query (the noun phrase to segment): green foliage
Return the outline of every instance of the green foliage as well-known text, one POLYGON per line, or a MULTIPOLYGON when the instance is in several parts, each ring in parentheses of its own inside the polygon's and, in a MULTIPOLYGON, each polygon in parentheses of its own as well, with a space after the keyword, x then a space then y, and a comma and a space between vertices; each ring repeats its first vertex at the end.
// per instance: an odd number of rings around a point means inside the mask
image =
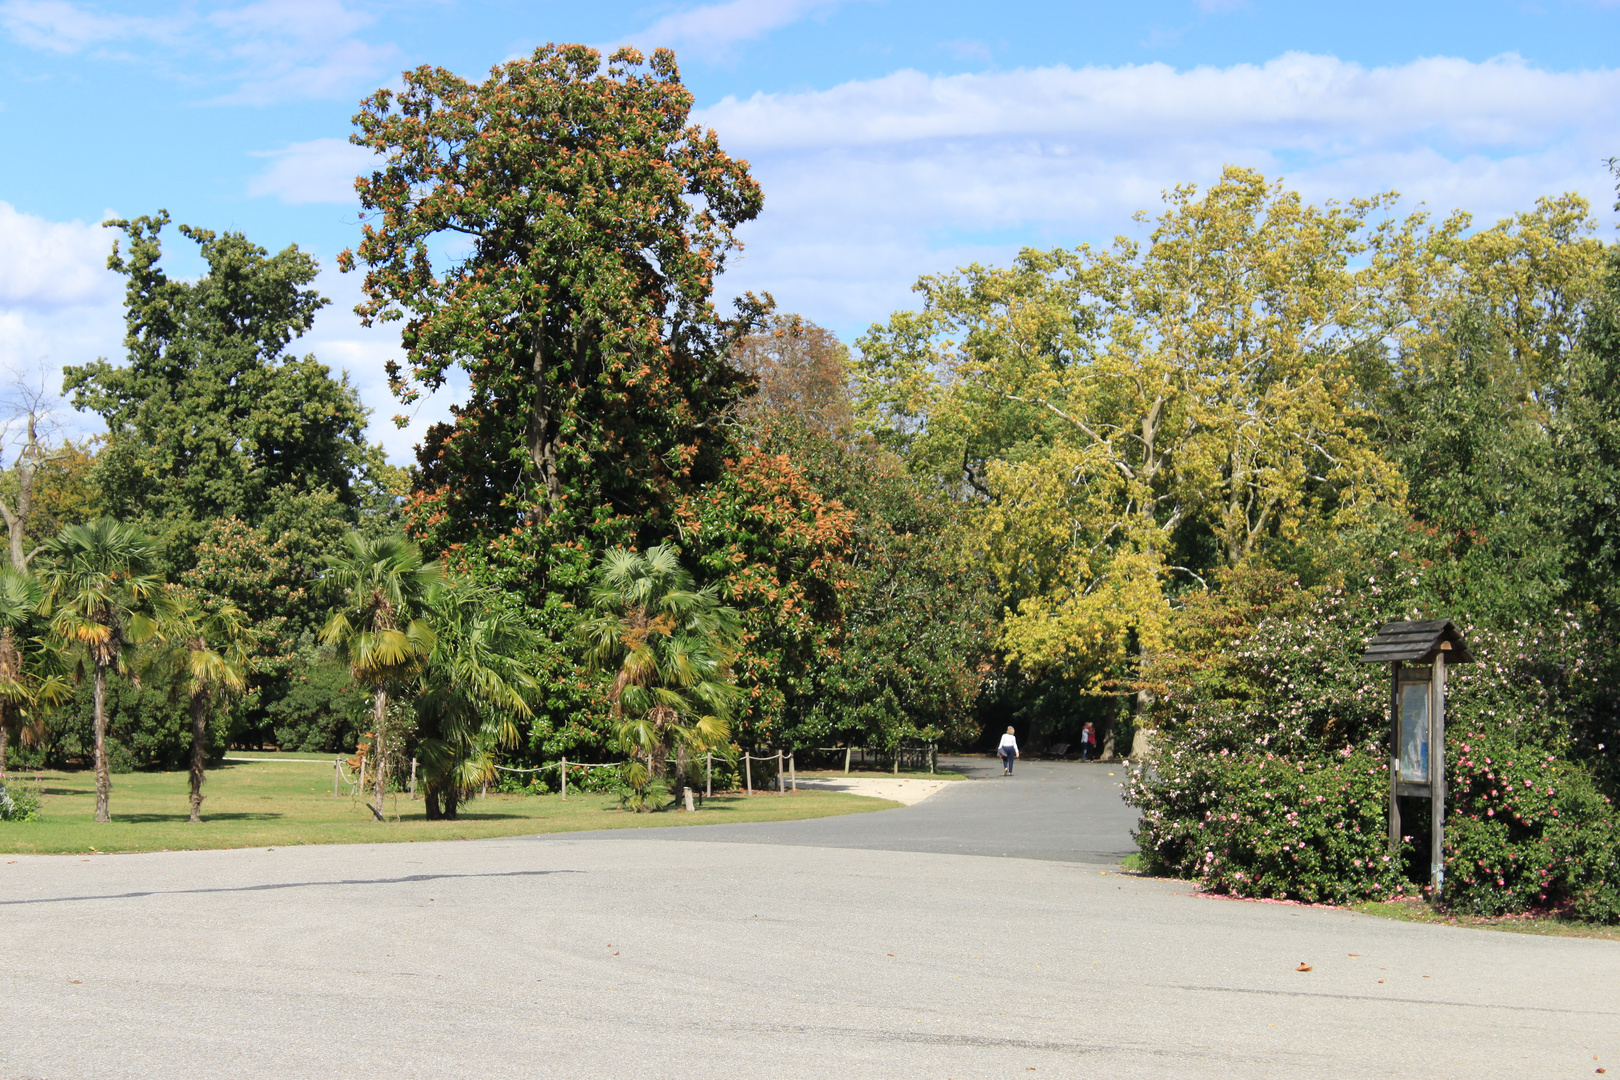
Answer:
POLYGON ((0 782, 0 822, 11 822, 20 823, 38 819, 41 807, 38 797, 15 784, 9 786, 0 782))
POLYGON ((349 668, 335 659, 331 648, 320 646, 308 632, 297 640, 277 695, 263 702, 261 713, 249 718, 250 741, 258 739, 261 731, 280 749, 308 753, 349 752, 355 747, 369 721, 370 696, 365 687, 355 682, 349 668))
MULTIPOLYGON (((1233 894, 1312 900, 1377 899, 1379 889, 1416 891, 1404 878, 1408 864, 1427 865, 1427 836, 1414 827, 1393 866, 1387 865, 1388 671, 1357 659, 1371 630, 1387 618, 1408 618, 1424 577, 1409 563, 1398 563, 1354 593, 1336 590, 1313 600, 1283 591, 1278 597, 1279 618, 1260 616, 1226 642, 1227 658, 1216 676, 1162 668, 1164 698, 1152 763, 1133 769, 1126 794, 1144 812, 1137 840, 1150 866, 1233 894)), ((1589 629, 1565 613, 1551 625, 1496 631, 1465 624, 1462 631, 1480 662, 1448 671, 1447 757, 1455 769, 1449 805, 1446 902, 1463 912, 1484 913, 1539 907, 1580 913, 1581 919, 1609 919, 1616 815, 1588 769, 1568 759, 1575 747, 1611 745, 1616 731, 1589 629), (1540 782, 1543 796, 1519 794, 1514 801, 1527 821, 1498 822, 1505 809, 1496 761, 1518 762, 1510 778, 1520 792, 1525 778, 1540 782)))
POLYGON ((1194 878, 1212 891, 1235 895, 1337 903, 1386 898, 1404 889, 1399 863, 1387 854, 1387 763, 1376 754, 1361 749, 1335 761, 1315 760, 1308 765, 1272 754, 1223 752, 1178 762, 1146 805, 1139 835, 1150 872, 1194 878))
POLYGON ((869 444, 849 444, 791 420, 762 426, 759 444, 786 456, 816 490, 852 514, 840 577, 841 636, 814 659, 816 693, 798 717, 789 744, 807 746, 843 743, 889 747, 920 742, 971 745, 981 728, 973 708, 990 669, 994 603, 989 575, 965 547, 966 515, 961 504, 907 471, 896 457, 869 444))
MULTIPOLYGON (((667 49, 645 61, 634 49, 620 49, 606 64, 594 49, 551 45, 501 65, 481 84, 426 66, 404 73, 401 91, 381 90, 363 101, 353 141, 383 156, 383 166, 355 185, 368 217, 358 250, 339 257, 344 270, 365 263, 363 320, 401 320, 409 367, 390 366, 394 390, 408 403, 460 364, 472 379, 470 399, 422 443, 416 495, 423 537, 436 552, 458 543, 488 542, 518 521, 559 518, 551 544, 590 534, 593 548, 661 539, 674 495, 718 466, 716 418, 737 396, 743 377, 723 361, 732 341, 750 328, 764 307, 747 297, 735 322, 718 317, 710 297, 739 225, 758 214, 763 199, 746 166, 722 152, 713 133, 688 124, 692 100, 667 49), (465 255, 436 265, 431 244, 467 233, 480 238, 465 255)), ((544 591, 545 559, 531 599, 544 591)))
POLYGON ((1447 765, 1450 805, 1447 820, 1445 901, 1453 908, 1475 914, 1494 915, 1549 909, 1587 922, 1620 923, 1620 817, 1584 767, 1534 744, 1519 741, 1502 729, 1477 729, 1454 740, 1460 753, 1447 765))
POLYGON ((1519 620, 1543 619, 1564 603, 1570 593, 1571 544, 1566 528, 1571 476, 1562 472, 1547 425, 1523 406, 1506 339, 1492 332, 1492 319, 1465 307, 1430 349, 1413 377, 1398 383, 1388 407, 1392 455, 1408 477, 1409 504, 1414 516, 1430 530, 1428 587, 1437 595, 1437 610, 1465 614, 1491 626, 1508 626, 1519 620))
POLYGON ((591 666, 613 675, 608 697, 615 707, 618 740, 633 756, 622 772, 628 788, 627 804, 638 810, 656 806, 667 793, 665 763, 673 756, 676 782, 689 782, 694 760, 710 752, 729 755, 732 717, 741 695, 729 674, 743 628, 737 611, 721 603, 714 586, 697 588, 674 547, 659 545, 643 553, 617 548, 605 554, 591 598, 595 614, 580 624, 591 666))
MULTIPOLYGON (((183 770, 189 764, 193 730, 184 701, 175 699, 168 687, 145 681, 138 688, 130 676, 109 672, 106 682, 106 710, 108 718, 107 755, 109 772, 183 770)), ((52 716, 44 760, 57 768, 76 763, 93 764, 95 743, 94 680, 87 678, 73 688, 72 698, 52 716)), ((208 721, 208 744, 218 754, 233 742, 234 718, 228 710, 214 713, 208 721)))
POLYGON ((804 729, 819 695, 827 691, 819 677, 844 636, 842 601, 847 590, 855 514, 817 491, 787 455, 755 449, 739 453, 718 481, 681 504, 682 537, 696 550, 698 565, 721 596, 740 611, 746 635, 735 661, 737 683, 747 694, 737 728, 738 742, 754 748, 814 736, 804 729))
POLYGON ((519 740, 517 721, 533 715, 530 703, 539 690, 527 664, 537 649, 538 637, 506 604, 502 596, 464 581, 432 591, 424 609, 436 637, 419 685, 414 690, 418 744, 429 817, 455 819, 458 801, 467 790, 497 780, 494 752, 498 746, 514 746, 519 740))
POLYGON ((96 457, 92 477, 105 513, 140 526, 157 540, 163 566, 176 571, 191 567, 191 550, 214 519, 233 516, 256 525, 300 496, 329 491, 352 518, 369 467, 381 459, 363 441, 365 414, 354 388, 311 357, 284 357, 289 342, 306 332, 326 300, 307 287, 318 272, 314 260, 293 246, 273 256, 241 235, 182 226, 181 233, 197 243, 209 270, 194 283, 171 279, 161 267, 161 231, 170 217, 160 214, 107 223, 127 234, 128 253, 115 244, 108 266, 126 277, 126 366, 115 368, 104 360, 64 369, 64 391, 72 393, 75 408, 97 412, 108 426, 107 442, 96 457))

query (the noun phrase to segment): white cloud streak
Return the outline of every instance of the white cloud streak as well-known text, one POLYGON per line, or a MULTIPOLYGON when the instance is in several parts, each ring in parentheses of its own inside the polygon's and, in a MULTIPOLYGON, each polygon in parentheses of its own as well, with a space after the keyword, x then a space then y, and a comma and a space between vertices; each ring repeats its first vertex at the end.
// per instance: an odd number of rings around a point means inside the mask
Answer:
POLYGON ((374 168, 379 159, 372 151, 351 144, 344 139, 325 138, 292 144, 284 150, 264 152, 260 156, 272 159, 270 166, 249 182, 248 193, 252 197, 271 196, 286 204, 299 205, 325 203, 346 204, 355 202, 354 181, 357 176, 374 168))
POLYGON ((645 49, 668 47, 709 60, 728 59, 737 45, 760 38, 809 16, 839 7, 840 0, 727 0, 722 3, 701 6, 663 16, 641 31, 616 44, 633 44, 645 49))
POLYGON ((1210 183, 1229 162, 1283 176, 1311 200, 1342 199, 1393 189, 1438 211, 1464 207, 1487 221, 1530 206, 1538 195, 1578 189, 1606 212, 1614 188, 1602 162, 1620 150, 1620 71, 1547 72, 1511 56, 1480 63, 1440 57, 1374 69, 1324 56, 1286 54, 1264 64, 1179 71, 1163 64, 1021 70, 991 74, 928 76, 911 70, 813 92, 724 99, 699 113, 729 152, 748 158, 767 195, 765 215, 745 228, 747 255, 724 280, 728 289, 772 289, 783 304, 848 334, 910 302, 914 279, 974 259, 1005 262, 1025 243, 1045 247, 1107 241, 1116 233, 1135 231, 1129 216, 1138 209, 1156 210, 1162 190, 1180 182, 1210 183))
POLYGON ((398 53, 393 44, 368 42, 360 35, 375 22, 373 17, 338 0, 258 0, 245 4, 180 5, 164 15, 141 17, 102 14, 67 0, 5 0, 0 3, 0 27, 24 47, 62 55, 89 55, 144 64, 160 73, 184 69, 187 80, 231 86, 213 100, 219 103, 261 105, 282 101, 353 96, 357 87, 386 73, 398 53))

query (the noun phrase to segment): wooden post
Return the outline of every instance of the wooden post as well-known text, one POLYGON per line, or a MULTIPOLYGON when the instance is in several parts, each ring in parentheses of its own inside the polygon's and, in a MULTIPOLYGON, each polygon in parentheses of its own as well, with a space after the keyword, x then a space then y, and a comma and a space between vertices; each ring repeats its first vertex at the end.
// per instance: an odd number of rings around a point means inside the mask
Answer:
POLYGON ((745 793, 750 796, 752 795, 751 777, 751 756, 745 752, 744 756, 745 770, 745 793))
POLYGON ((340 758, 334 758, 334 773, 332 797, 338 797, 341 774, 341 769, 340 758))
POLYGON ((414 801, 416 790, 417 759, 413 757, 411 763, 411 771, 409 783, 409 798, 414 801))
POLYGON ((1389 774, 1389 853, 1392 860, 1398 858, 1401 832, 1401 825, 1398 798, 1400 747, 1400 695, 1399 684, 1401 663, 1395 660, 1391 665, 1391 742, 1389 774))
POLYGON ((567 758, 563 757, 560 764, 561 782, 560 788, 561 792, 561 797, 563 801, 567 801, 567 758))
POLYGON ((706 765, 706 775, 705 798, 712 798, 712 753, 706 753, 705 757, 706 765))
POLYGON ((1431 680, 1430 782, 1431 786, 1431 875, 1432 899, 1438 903, 1443 888, 1444 876, 1444 829, 1446 790, 1444 777, 1445 765, 1445 725, 1444 706, 1445 684, 1445 652, 1436 652, 1433 662, 1431 680))
POLYGON ((784 765, 783 751, 779 748, 777 755, 777 770, 776 777, 778 794, 785 794, 785 782, 783 772, 783 763, 784 765))
POLYGON ((929 773, 933 775, 936 771, 937 759, 937 744, 931 743, 929 749, 929 773))
POLYGON ((688 786, 683 786, 682 790, 684 798, 684 808, 686 812, 694 812, 694 805, 692 789, 688 786))
POLYGON ((846 752, 843 772, 848 775, 850 771, 850 767, 852 747, 850 746, 846 746, 846 752))
POLYGON ((894 775, 898 775, 899 769, 901 748, 897 745, 894 750, 893 767, 893 771, 894 775))
POLYGON ((797 792, 796 779, 796 771, 794 755, 790 753, 788 757, 788 764, 792 791, 797 792))

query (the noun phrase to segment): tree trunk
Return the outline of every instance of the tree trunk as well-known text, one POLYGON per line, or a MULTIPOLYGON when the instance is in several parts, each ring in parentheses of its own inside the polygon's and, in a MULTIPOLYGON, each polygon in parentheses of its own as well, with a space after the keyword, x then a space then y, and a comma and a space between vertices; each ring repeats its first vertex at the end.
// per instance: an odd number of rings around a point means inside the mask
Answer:
POLYGON ((453 821, 457 819, 457 814, 460 790, 453 784, 444 791, 444 819, 453 821))
POLYGON ((190 771, 190 823, 201 823, 200 808, 203 800, 202 789, 205 772, 205 750, 208 695, 200 692, 192 694, 191 705, 192 731, 193 736, 190 771))
POLYGON ((8 718, 4 704, 0 702, 0 779, 5 775, 7 751, 9 740, 9 731, 7 725, 8 718))
POLYGON ((540 474, 545 493, 545 517, 554 510, 560 493, 560 483, 557 472, 556 445, 551 423, 552 405, 550 390, 547 384, 543 339, 537 341, 533 352, 532 371, 534 386, 534 398, 526 428, 526 445, 532 462, 540 474))
POLYGON ((443 815, 439 790, 433 786, 427 786, 424 791, 424 798, 427 820, 442 820, 443 815))
POLYGON ((384 741, 388 700, 387 690, 379 688, 374 695, 374 717, 375 739, 373 750, 375 766, 375 802, 372 808, 376 820, 385 821, 383 810, 386 791, 387 757, 384 741))
POLYGON ((96 800, 95 821, 101 823, 110 822, 109 798, 110 794, 110 776, 106 748, 107 717, 106 712, 106 665, 97 660, 93 688, 94 756, 96 779, 96 800))

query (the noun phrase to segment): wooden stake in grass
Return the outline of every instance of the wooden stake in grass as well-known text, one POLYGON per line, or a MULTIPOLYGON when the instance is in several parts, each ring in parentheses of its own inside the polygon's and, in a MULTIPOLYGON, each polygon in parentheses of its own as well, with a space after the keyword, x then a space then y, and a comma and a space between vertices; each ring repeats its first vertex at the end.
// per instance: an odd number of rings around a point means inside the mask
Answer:
POLYGON ((746 794, 752 796, 751 773, 751 764, 752 756, 744 752, 746 794))

